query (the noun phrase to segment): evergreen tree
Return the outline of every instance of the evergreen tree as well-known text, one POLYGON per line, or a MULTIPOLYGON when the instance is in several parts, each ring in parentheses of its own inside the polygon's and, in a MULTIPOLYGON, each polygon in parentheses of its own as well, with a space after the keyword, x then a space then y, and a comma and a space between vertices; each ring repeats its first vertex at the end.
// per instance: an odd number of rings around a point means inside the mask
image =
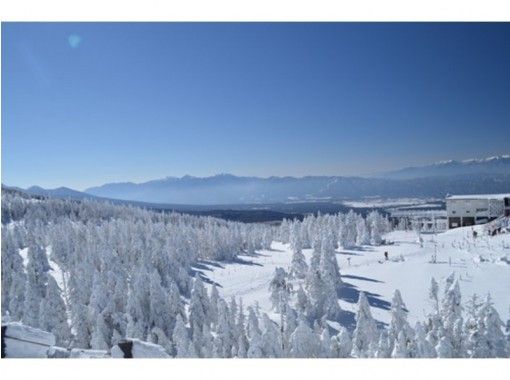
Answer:
POLYGON ((48 276, 48 279, 45 298, 42 299, 40 305, 39 314, 40 328, 55 334, 57 345, 66 347, 70 344, 71 332, 67 320, 67 316, 66 307, 61 296, 61 291, 56 281, 52 276, 48 276))
POLYGON ((319 337, 315 335, 312 329, 308 325, 302 316, 299 321, 298 326, 292 334, 290 340, 290 355, 295 358, 316 358, 320 356, 321 346, 319 337))
POLYGON ((3 312, 9 311, 12 320, 20 320, 23 315, 26 277, 23 265, 23 261, 19 253, 19 247, 17 242, 13 235, 10 231, 4 233, 5 229, 2 229, 3 237, 1 243, 1 291, 1 307, 3 312))
POLYGON ((378 336, 376 323, 371 314, 369 304, 364 292, 359 293, 358 307, 358 311, 356 315, 356 327, 353 334, 352 345, 352 356, 362 358, 367 357, 367 355, 370 345, 378 336))
POLYGON ((340 358, 349 358, 352 350, 352 340, 347 329, 341 327, 337 335, 332 337, 332 344, 331 349, 333 357, 340 358))
POLYGON ((24 323, 32 327, 39 327, 39 310, 41 301, 45 297, 48 278, 49 265, 45 251, 38 245, 34 243, 28 247, 28 261, 26 269, 27 282, 25 289, 25 298, 23 318, 24 323))
POLYGON ((415 353, 412 346, 414 346, 414 333, 407 320, 407 311, 399 290, 395 290, 392 301, 391 310, 391 319, 388 333, 389 339, 389 348, 393 355, 400 355, 398 357, 402 357, 401 355, 409 355, 405 357, 414 357, 415 353), (395 347, 398 342, 399 348, 393 353, 395 347))
POLYGON ((264 329, 261 339, 262 339, 262 350, 265 358, 278 358, 282 356, 282 343, 280 338, 280 334, 276 324, 264 313, 262 317, 262 321, 264 329))
POLYGON ((177 315, 176 325, 173 332, 172 339, 174 343, 176 355, 177 358, 186 358, 193 357, 192 353, 191 342, 189 336, 188 329, 187 329, 181 316, 177 315))
POLYGON ((297 223, 294 223, 293 225, 290 244, 293 253, 291 263, 290 274, 291 278, 304 279, 308 270, 308 266, 304 255, 302 251, 302 244, 299 227, 297 223))
POLYGON ((274 309, 278 312, 282 312, 282 305, 287 304, 289 300, 292 288, 291 284, 287 282, 287 274, 283 268, 277 267, 275 270, 273 278, 269 284, 270 296, 271 301, 274 309))

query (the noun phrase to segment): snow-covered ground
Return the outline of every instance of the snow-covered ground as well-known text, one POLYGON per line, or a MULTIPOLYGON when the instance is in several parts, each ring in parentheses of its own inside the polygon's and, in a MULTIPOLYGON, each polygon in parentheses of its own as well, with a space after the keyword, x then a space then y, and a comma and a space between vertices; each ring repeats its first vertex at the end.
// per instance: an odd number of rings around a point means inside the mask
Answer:
MULTIPOLYGON (((422 235, 423 247, 421 247, 416 233, 408 231, 395 231, 386 235, 386 240, 394 243, 375 247, 365 246, 355 250, 337 250, 337 259, 345 285, 340 302, 341 308, 346 311, 345 326, 352 323, 358 297, 360 290, 367 293, 374 317, 381 322, 388 323, 390 316, 388 311, 394 289, 399 289, 409 311, 408 317, 411 323, 423 319, 432 306, 428 299, 428 289, 432 276, 440 283, 453 272, 459 280, 464 303, 475 293, 483 297, 489 292, 502 319, 509 319, 510 303, 510 233, 493 237, 481 236, 483 227, 475 226, 480 236, 474 240, 471 227, 459 228, 435 235, 422 235), (436 263, 429 262, 435 251, 437 251, 436 263), (384 251, 389 253, 389 261, 384 260, 384 251)), ((287 270, 290 264, 292 255, 288 245, 274 242, 270 251, 260 251, 257 256, 241 256, 237 262, 231 263, 204 262, 196 267, 212 282, 217 283, 220 294, 225 297, 242 297, 245 306, 258 303, 260 309, 276 319, 277 317, 271 310, 268 287, 276 267, 281 266, 287 270)), ((311 250, 307 249, 304 253, 307 259, 311 257, 311 250)))
POLYGON ((365 198, 361 200, 350 200, 342 202, 345 206, 355 208, 374 208, 397 207, 408 207, 412 206, 421 207, 438 207, 434 201, 439 201, 436 199, 410 198, 395 198, 397 199, 389 198, 390 199, 382 198, 365 198))

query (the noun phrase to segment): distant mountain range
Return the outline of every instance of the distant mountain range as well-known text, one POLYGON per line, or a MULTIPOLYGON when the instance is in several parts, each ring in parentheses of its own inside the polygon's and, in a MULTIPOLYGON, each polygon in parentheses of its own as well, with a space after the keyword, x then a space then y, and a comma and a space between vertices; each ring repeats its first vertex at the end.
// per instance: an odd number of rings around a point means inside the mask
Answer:
POLYGON ((55 189, 44 189, 36 186, 26 189, 27 193, 52 197, 78 199, 91 198, 117 200, 165 205, 176 208, 180 205, 228 205, 315 202, 335 202, 346 199, 358 199, 366 197, 399 198, 403 197, 442 198, 449 194, 468 194, 510 192, 510 155, 489 158, 459 161, 448 161, 420 167, 411 167, 374 176, 369 178, 359 177, 325 176, 287 177, 271 177, 267 178, 234 176, 230 174, 222 174, 209 177, 201 177, 185 176, 180 178, 172 177, 140 183, 112 183, 90 188, 82 192, 63 187, 55 189))
POLYGON ((453 160, 444 161, 425 166, 409 167, 398 170, 378 174, 376 177, 398 179, 406 179, 430 177, 441 176, 454 176, 470 174, 510 174, 510 155, 502 155, 479 159, 471 159, 459 161, 453 160))
POLYGON ((41 187, 37 186, 32 186, 26 189, 21 189, 28 193, 28 194, 37 195, 48 197, 58 198, 73 199, 79 200, 87 198, 87 199, 98 198, 96 196, 75 190, 65 187, 61 187, 53 189, 45 189, 41 187))

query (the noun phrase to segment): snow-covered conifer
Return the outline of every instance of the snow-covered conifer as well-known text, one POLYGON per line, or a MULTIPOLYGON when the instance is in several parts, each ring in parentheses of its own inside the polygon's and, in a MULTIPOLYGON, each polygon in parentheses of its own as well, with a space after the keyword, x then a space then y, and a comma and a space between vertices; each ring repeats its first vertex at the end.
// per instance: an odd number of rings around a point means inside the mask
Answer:
POLYGON ((340 358, 349 358, 352 350, 352 340, 346 328, 341 327, 337 335, 332 337, 332 342, 331 349, 333 357, 340 358))
POLYGON ((39 312, 39 325, 41 329, 51 332, 55 335, 57 344, 65 347, 70 343, 71 333, 67 320, 66 306, 61 296, 61 291, 56 281, 52 276, 48 276, 46 292, 45 297, 41 300, 39 312))
POLYGON ((319 357, 321 348, 320 339, 313 331, 308 325, 304 318, 301 316, 297 327, 291 336, 290 341, 290 355, 295 358, 315 358, 319 357))
POLYGON ((378 335, 376 323, 372 316, 367 298, 364 292, 359 293, 358 307, 358 311, 356 315, 356 327, 353 334, 352 343, 352 356, 362 358, 366 357, 371 343, 376 340, 378 335))
POLYGON ((305 257, 302 251, 302 243, 299 229, 297 222, 293 226, 291 237, 291 248, 293 253, 291 263, 290 272, 290 276, 293 278, 301 279, 305 278, 308 268, 305 257))
POLYGON ((276 324, 264 313, 262 317, 263 328, 264 326, 262 337, 262 350, 265 358, 277 358, 282 356, 282 347, 281 336, 278 328, 276 324))
POLYGON ((282 312, 282 305, 288 303, 290 297, 290 293, 292 289, 291 284, 287 282, 287 274, 283 268, 277 267, 275 270, 273 278, 269 285, 269 289, 271 293, 270 298, 274 309, 278 312, 282 312))
POLYGON ((192 357, 190 349, 191 343, 188 330, 185 325, 181 316, 178 314, 172 337, 175 347, 176 357, 181 358, 185 358, 192 357))
POLYGON ((25 289, 23 321, 26 324, 33 327, 39 327, 39 312, 40 304, 46 293, 46 286, 48 279, 48 272, 50 268, 45 251, 38 245, 34 243, 28 248, 28 261, 26 269, 27 282, 25 289))

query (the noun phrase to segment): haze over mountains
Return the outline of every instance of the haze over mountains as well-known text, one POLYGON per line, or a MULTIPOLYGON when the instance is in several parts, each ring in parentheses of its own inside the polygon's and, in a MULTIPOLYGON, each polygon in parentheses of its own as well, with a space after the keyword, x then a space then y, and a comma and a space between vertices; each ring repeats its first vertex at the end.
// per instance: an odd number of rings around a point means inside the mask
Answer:
POLYGON ((80 192, 64 187, 51 190, 33 187, 26 190, 32 194, 79 199, 85 197, 95 197, 144 202, 167 204, 209 205, 288 202, 299 201, 327 201, 343 199, 356 199, 375 196, 391 198, 402 197, 434 197, 441 198, 450 193, 471 193, 510 192, 510 155, 489 158, 458 161, 448 161, 420 167, 410 167, 369 177, 315 176, 297 177, 271 177, 267 178, 238 176, 223 174, 207 177, 185 176, 181 178, 172 177, 140 183, 109 183, 80 192))
POLYGON ((383 197, 387 198, 410 197, 426 197, 443 198, 446 194, 472 193, 493 193, 510 191, 510 154, 488 158, 459 161, 451 160, 420 167, 409 167, 368 177, 318 176, 294 177, 272 177, 266 178, 237 176, 229 174, 222 174, 209 177, 200 177, 186 176, 179 178, 171 177, 140 183, 108 183, 101 186, 89 188, 82 192, 65 187, 53 189, 44 189, 38 186, 33 186, 25 190, 30 194, 73 199, 93 198, 141 202, 154 204, 217 205, 265 203, 334 201, 344 199, 359 199, 365 197, 383 197))

